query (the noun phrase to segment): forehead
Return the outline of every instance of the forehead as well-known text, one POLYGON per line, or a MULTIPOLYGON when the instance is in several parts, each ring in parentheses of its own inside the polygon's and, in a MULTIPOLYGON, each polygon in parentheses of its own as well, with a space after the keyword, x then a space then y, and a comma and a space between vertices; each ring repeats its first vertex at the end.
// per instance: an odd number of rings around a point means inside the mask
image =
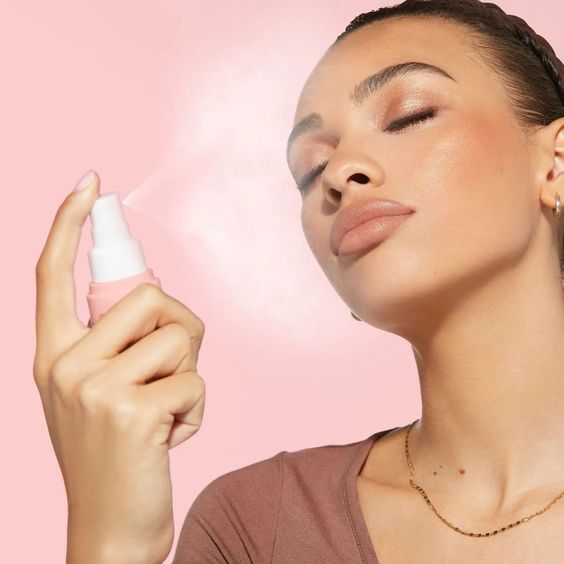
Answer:
POLYGON ((310 74, 302 89, 297 106, 295 122, 309 112, 319 111, 320 101, 325 103, 332 99, 341 104, 346 100, 352 87, 366 76, 393 64, 408 61, 423 61, 443 68, 460 82, 471 81, 476 89, 492 88, 491 70, 479 56, 472 42, 471 30, 459 23, 435 17, 395 17, 386 20, 370 23, 354 31, 329 48, 310 74))

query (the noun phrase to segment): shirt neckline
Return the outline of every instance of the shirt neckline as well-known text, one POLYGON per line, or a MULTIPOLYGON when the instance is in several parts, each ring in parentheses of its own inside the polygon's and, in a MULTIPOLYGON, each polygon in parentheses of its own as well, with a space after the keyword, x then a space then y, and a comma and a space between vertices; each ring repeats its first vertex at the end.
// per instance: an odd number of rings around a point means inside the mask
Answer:
POLYGON ((355 537, 356 541, 363 564, 379 564, 379 563, 362 511, 358 495, 357 484, 357 479, 360 469, 366 460, 375 441, 398 427, 388 429, 382 430, 375 433, 360 442, 345 473, 343 490, 345 506, 347 510, 348 519, 355 537))

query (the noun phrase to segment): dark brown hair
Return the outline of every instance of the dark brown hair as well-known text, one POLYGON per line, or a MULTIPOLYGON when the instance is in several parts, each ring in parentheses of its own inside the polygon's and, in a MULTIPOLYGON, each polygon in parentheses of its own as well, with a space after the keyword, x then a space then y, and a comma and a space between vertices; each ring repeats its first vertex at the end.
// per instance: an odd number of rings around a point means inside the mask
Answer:
MULTIPOLYGON (((403 3, 360 14, 353 19, 336 39, 334 45, 355 30, 369 23, 399 16, 426 17, 439 17, 466 25, 469 36, 478 53, 500 78, 507 92, 519 125, 524 130, 547 125, 564 116, 564 66, 549 43, 539 35, 520 17, 508 14, 495 4, 476 0, 407 0, 403 3)), ((561 224, 559 233, 561 278, 564 287, 564 231, 561 224)))

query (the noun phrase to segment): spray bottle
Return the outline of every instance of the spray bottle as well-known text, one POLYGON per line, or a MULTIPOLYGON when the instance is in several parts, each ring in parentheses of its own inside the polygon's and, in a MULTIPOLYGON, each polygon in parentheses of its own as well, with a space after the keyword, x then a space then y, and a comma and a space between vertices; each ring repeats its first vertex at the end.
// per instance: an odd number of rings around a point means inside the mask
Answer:
POLYGON ((89 292, 86 298, 90 312, 90 322, 93 326, 114 304, 141 283, 148 282, 160 287, 160 281, 147 266, 140 242, 131 236, 117 191, 100 195, 94 203, 90 213, 93 246, 88 255, 92 280, 89 285, 89 292))

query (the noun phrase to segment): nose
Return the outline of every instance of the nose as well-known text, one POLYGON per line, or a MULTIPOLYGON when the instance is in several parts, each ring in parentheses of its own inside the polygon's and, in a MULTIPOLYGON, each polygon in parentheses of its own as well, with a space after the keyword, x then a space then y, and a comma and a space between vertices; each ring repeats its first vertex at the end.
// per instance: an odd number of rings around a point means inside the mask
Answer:
POLYGON ((354 199, 361 196, 355 196, 360 190, 364 196, 366 192, 379 186, 383 183, 384 174, 380 166, 372 159, 367 157, 354 160, 332 161, 325 169, 322 180, 325 197, 334 204, 339 204, 342 199, 354 199))

